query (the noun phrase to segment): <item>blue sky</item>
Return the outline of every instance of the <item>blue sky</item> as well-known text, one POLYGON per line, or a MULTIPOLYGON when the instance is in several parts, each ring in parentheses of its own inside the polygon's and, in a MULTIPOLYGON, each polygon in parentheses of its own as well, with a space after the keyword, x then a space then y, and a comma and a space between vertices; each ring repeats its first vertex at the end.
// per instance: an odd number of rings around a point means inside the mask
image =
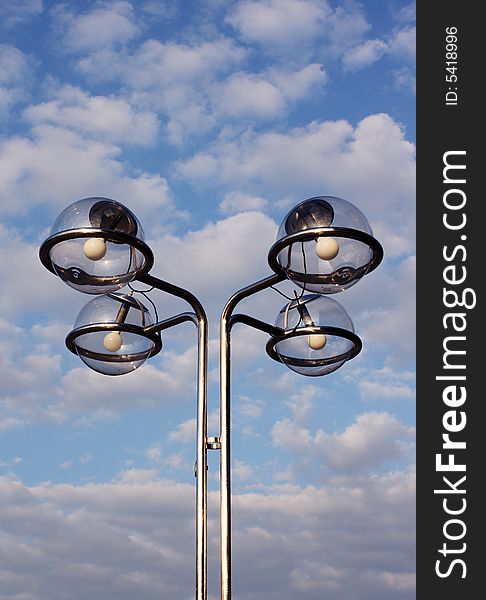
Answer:
MULTIPOLYGON (((415 155, 415 7, 410 2, 297 0, 106 1, 60 2, 21 0, 0 6, 0 179, 2 271, 0 333, 2 384, 0 404, 1 599, 48 599, 192 597, 195 334, 187 324, 165 334, 163 352, 133 374, 111 379, 91 372, 64 348, 64 339, 88 298, 66 287, 39 265, 38 248, 62 208, 87 195, 113 197, 130 207, 138 216, 157 258, 153 273, 192 290, 202 301, 210 317, 209 435, 217 435, 218 318, 225 301, 236 290, 269 273, 266 256, 284 216, 292 205, 317 194, 337 195, 355 203, 366 215, 387 256, 379 269, 336 299, 346 307, 365 346, 360 356, 323 379, 299 377, 266 357, 266 335, 237 326, 234 336, 233 439, 235 598, 362 600, 414 597, 414 509, 415 155)), ((216 598, 217 455, 210 453, 210 598, 216 598)), ((285 299, 269 290, 243 305, 248 312, 273 323, 285 299)), ((161 318, 185 309, 173 299, 154 293, 161 318)))

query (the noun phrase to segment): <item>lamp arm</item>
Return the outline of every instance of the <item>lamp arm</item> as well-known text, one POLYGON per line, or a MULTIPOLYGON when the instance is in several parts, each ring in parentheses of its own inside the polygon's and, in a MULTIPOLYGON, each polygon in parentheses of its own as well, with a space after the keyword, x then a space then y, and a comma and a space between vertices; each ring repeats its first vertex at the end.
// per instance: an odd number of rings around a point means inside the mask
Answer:
POLYGON ((253 328, 261 331, 266 333, 271 336, 280 336, 284 334, 284 330, 278 327, 269 324, 265 322, 245 314, 236 314, 231 317, 229 323, 230 329, 232 329, 233 325, 237 323, 242 323, 247 325, 253 328))
POLYGON ((286 279, 286 275, 282 273, 275 273, 244 288, 236 292, 227 302, 222 313, 221 320, 227 321, 231 318, 232 313, 239 302, 248 297, 266 289, 286 279))
POLYGON ((165 330, 182 323, 190 321, 194 323, 198 327, 198 320, 196 314, 193 312, 184 312, 149 326, 145 328, 145 332, 149 334, 158 333, 165 330))
POLYGON ((168 282, 155 277, 149 274, 146 274, 136 278, 137 280, 159 290, 180 298, 186 301, 193 308, 198 320, 203 320, 207 322, 207 318, 203 307, 199 300, 190 292, 185 289, 168 282))

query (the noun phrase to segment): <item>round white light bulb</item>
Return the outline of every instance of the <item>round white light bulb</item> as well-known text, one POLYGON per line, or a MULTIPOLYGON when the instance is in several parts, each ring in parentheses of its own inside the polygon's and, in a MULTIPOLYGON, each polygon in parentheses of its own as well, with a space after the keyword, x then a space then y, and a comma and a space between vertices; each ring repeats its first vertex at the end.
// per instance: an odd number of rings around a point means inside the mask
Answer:
POLYGON ((311 334, 307 336, 307 342, 309 347, 314 350, 320 350, 324 348, 327 342, 327 336, 323 334, 311 334))
POLYGON ((122 337, 119 332, 110 332, 104 337, 103 341, 103 345, 105 349, 111 352, 115 352, 119 350, 123 343, 122 337))
POLYGON ((316 242, 316 252, 317 256, 323 260, 330 260, 334 259, 337 255, 339 251, 339 245, 337 241, 333 238, 329 237, 319 237, 316 242))
POLYGON ((84 244, 83 249, 85 256, 89 259, 93 261, 98 261, 102 259, 105 255, 107 250, 105 240, 102 238, 89 238, 84 244))

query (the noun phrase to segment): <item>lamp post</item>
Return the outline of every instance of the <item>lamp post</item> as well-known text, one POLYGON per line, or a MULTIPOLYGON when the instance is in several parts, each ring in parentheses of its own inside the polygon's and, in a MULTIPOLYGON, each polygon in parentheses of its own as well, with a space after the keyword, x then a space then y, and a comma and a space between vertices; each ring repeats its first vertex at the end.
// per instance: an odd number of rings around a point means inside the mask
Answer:
POLYGON ((207 373, 208 329, 205 311, 198 299, 189 291, 150 275, 155 257, 145 241, 142 227, 136 216, 125 206, 114 200, 96 197, 79 200, 66 208, 55 221, 50 235, 40 247, 40 258, 45 267, 74 289, 94 296, 79 313, 73 330, 67 335, 66 346, 92 369, 107 375, 122 375, 136 369, 162 349, 162 332, 184 322, 192 322, 198 330, 196 491, 196 600, 207 600, 207 451, 220 451, 220 542, 221 600, 231 600, 231 482, 230 459, 231 373, 231 334, 234 324, 241 323, 265 332, 270 336, 265 349, 270 357, 302 375, 319 376, 333 372, 360 352, 362 344, 344 307, 327 296, 349 288, 378 266, 383 257, 383 249, 372 233, 366 218, 353 204, 333 196, 319 196, 300 203, 287 214, 280 227, 276 242, 269 251, 268 262, 273 274, 236 292, 225 305, 220 323, 220 436, 207 437, 207 373), (288 278, 299 288, 280 311, 274 325, 245 314, 233 314, 240 301, 279 283, 288 278), (192 310, 161 320, 140 300, 132 288, 129 294, 118 291, 135 280, 186 301, 192 310))

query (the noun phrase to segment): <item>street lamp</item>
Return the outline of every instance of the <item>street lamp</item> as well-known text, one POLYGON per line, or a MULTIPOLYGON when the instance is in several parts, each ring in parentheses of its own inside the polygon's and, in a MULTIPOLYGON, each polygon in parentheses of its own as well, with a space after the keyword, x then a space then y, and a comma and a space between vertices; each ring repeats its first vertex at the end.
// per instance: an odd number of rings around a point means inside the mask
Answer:
POLYGON ((220 436, 207 437, 207 363, 208 341, 207 317, 199 300, 189 291, 150 275, 154 260, 153 252, 145 242, 142 227, 136 216, 125 206, 114 200, 97 197, 82 199, 68 206, 57 218, 49 236, 40 247, 40 258, 45 267, 74 289, 96 296, 80 311, 73 330, 66 337, 66 346, 94 371, 113 376, 129 373, 162 350, 162 331, 187 321, 194 322, 198 331, 196 500, 196 600, 207 600, 207 450, 220 450, 220 540, 221 600, 231 600, 231 484, 230 461, 231 333, 234 324, 243 323, 270 335, 266 348, 268 355, 297 373, 308 376, 321 376, 335 371, 360 352, 362 344, 345 309, 329 296, 349 288, 379 265, 383 257, 383 249, 373 235, 365 216, 351 203, 333 196, 318 196, 301 202, 286 215, 279 229, 276 242, 269 251, 268 262, 273 274, 238 291, 225 304, 220 323, 220 436), (273 325, 246 314, 234 314, 236 306, 244 299, 279 283, 288 279, 299 288, 280 311, 273 325), (186 301, 192 310, 159 321, 155 304, 151 310, 135 296, 136 292, 129 284, 138 281, 186 301), (128 285, 130 293, 118 291, 128 285))

